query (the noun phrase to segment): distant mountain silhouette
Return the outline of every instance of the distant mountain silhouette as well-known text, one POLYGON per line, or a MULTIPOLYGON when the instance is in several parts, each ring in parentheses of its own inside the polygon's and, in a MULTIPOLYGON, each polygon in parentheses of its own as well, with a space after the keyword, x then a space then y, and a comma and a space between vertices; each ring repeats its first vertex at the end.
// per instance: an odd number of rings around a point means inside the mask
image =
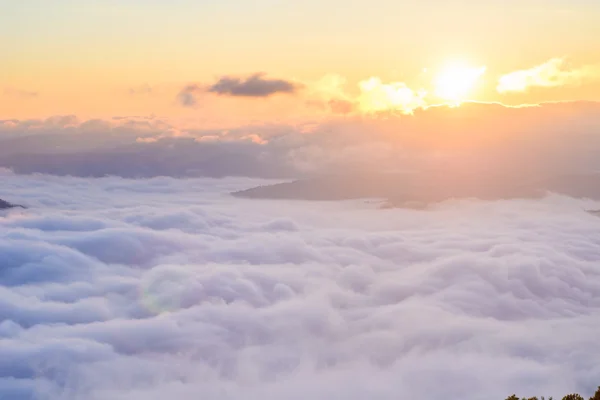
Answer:
POLYGON ((381 174, 371 173, 344 175, 329 175, 277 184, 257 187, 232 193, 236 197, 263 199, 293 199, 326 201, 331 200, 345 200, 365 198, 378 198, 386 201, 385 207, 402 207, 421 208, 430 204, 454 198, 476 198, 484 200, 491 200, 517 198, 539 198, 550 192, 581 198, 600 199, 600 175, 585 175, 554 177, 527 177, 515 175, 498 175, 479 173, 447 173, 437 172, 424 174, 390 173, 381 174))

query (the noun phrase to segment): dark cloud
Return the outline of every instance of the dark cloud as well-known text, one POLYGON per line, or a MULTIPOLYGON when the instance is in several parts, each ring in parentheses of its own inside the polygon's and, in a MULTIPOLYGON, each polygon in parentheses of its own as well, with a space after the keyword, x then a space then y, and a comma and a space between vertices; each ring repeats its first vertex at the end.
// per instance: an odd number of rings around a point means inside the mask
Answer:
POLYGON ((265 78, 263 74, 255 74, 244 79, 233 77, 222 77, 214 84, 208 88, 209 92, 223 95, 245 97, 267 97, 275 94, 282 93, 291 94, 296 92, 300 87, 300 85, 290 81, 279 79, 273 79, 265 78))
POLYGON ((220 78, 216 83, 207 86, 203 86, 196 84, 190 84, 184 87, 177 95, 177 102, 184 107, 195 107, 198 103, 198 96, 204 93, 212 93, 220 95, 238 97, 268 97, 280 93, 293 94, 302 86, 298 84, 287 80, 265 78, 263 74, 255 74, 245 78, 231 77, 227 76, 220 78))
POLYGON ((4 200, 0 199, 0 210, 10 209, 15 208, 25 208, 24 206, 13 204, 4 200))
POLYGON ((502 399, 514 391, 528 396, 579 391, 587 397, 598 385, 600 281, 596 260, 600 259, 600 220, 583 210, 598 208, 598 203, 555 196, 539 200, 481 201, 450 201, 426 211, 379 210, 363 202, 263 202, 230 198, 228 192, 266 182, 246 179, 178 179, 163 177, 141 180, 1 174, 0 196, 31 205, 28 210, 2 211, 0 221, 0 398, 15 400, 92 400, 225 399, 431 399, 502 399))

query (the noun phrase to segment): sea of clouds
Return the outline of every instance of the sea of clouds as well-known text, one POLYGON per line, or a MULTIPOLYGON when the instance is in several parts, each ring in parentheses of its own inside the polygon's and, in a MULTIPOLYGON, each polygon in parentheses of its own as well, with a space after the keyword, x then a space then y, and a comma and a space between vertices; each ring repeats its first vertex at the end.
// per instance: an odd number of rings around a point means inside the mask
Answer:
POLYGON ((425 210, 381 209, 366 201, 331 202, 261 201, 232 198, 228 193, 264 182, 245 178, 158 178, 133 180, 115 177, 85 178, 17 174, 1 172, 0 198, 29 207, 0 213, 0 399, 20 400, 283 399, 384 399, 503 399, 514 392, 523 396, 564 394, 575 390, 589 396, 600 383, 600 219, 585 211, 600 206, 591 201, 551 195, 542 200, 448 201, 425 210))

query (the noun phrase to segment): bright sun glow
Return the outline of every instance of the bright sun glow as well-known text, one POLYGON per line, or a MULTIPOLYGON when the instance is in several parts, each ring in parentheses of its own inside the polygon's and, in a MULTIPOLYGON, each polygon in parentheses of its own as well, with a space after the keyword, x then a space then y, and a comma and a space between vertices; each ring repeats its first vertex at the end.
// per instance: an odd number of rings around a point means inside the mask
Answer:
POLYGON ((448 101, 459 103, 467 99, 466 97, 474 87, 483 74, 485 73, 486 67, 479 67, 475 68, 461 63, 455 63, 447 66, 439 73, 434 83, 436 96, 448 101))

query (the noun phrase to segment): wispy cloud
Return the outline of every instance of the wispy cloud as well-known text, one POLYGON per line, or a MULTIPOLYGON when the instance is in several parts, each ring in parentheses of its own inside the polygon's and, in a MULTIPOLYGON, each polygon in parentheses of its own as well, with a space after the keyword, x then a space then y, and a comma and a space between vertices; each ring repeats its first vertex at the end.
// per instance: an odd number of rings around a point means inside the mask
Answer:
POLYGON ((6 88, 4 91, 5 94, 11 96, 25 98, 34 98, 39 96, 39 92, 30 90, 27 90, 15 88, 6 88))
POLYGON ((177 97, 179 104, 185 107, 192 107, 196 106, 198 102, 197 95, 203 91, 203 90, 199 85, 195 84, 189 84, 182 89, 179 93, 177 97))
POLYGON ((131 87, 129 90, 129 94, 132 95, 148 95, 153 93, 154 91, 153 87, 147 84, 143 84, 145 85, 134 86, 136 87, 131 87))
POLYGON ((542 64, 529 69, 516 71, 502 76, 499 80, 497 91, 501 93, 512 92, 524 92, 533 87, 544 87, 548 88, 569 85, 575 85, 580 84, 586 80, 600 76, 600 69, 596 67, 592 66, 573 67, 563 58, 553 58, 542 64))

